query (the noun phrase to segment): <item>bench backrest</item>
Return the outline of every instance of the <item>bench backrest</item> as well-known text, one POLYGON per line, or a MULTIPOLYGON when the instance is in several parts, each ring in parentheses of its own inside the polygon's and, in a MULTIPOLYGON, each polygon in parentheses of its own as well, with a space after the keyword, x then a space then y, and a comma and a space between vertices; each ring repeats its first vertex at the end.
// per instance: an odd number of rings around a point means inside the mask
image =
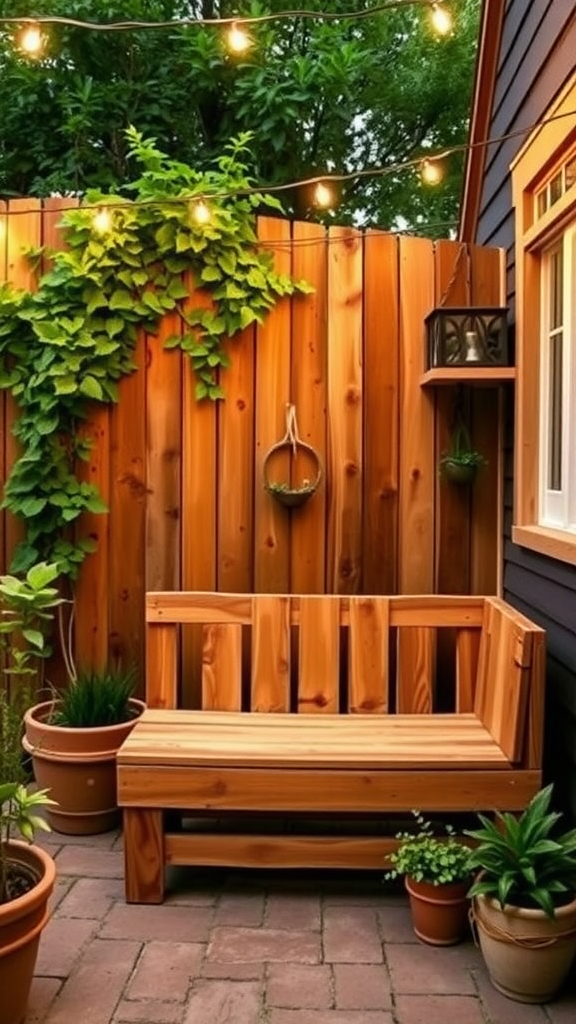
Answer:
POLYGON ((181 706, 228 711, 380 714, 387 713, 430 714, 436 711, 477 714, 510 760, 531 768, 541 768, 542 755, 544 664, 544 631, 498 598, 467 596, 361 596, 317 595, 303 596, 227 594, 203 592, 167 592, 147 594, 147 701, 150 707, 175 708, 181 706), (182 692, 195 697, 181 702, 182 692))

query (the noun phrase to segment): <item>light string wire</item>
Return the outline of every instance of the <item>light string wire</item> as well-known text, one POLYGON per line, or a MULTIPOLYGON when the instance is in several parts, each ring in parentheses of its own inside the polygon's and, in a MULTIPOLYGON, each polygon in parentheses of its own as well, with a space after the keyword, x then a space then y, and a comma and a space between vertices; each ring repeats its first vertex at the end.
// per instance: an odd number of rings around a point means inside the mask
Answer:
POLYGON ((303 19, 329 21, 336 20, 345 21, 360 20, 386 11, 413 6, 436 8, 443 6, 445 0, 387 0, 364 10, 338 13, 303 9, 278 12, 264 15, 238 15, 222 18, 187 18, 164 21, 132 21, 101 23, 88 21, 61 16, 40 16, 4 17, 0 18, 0 25, 39 26, 61 25, 94 31, 113 32, 136 30, 153 30, 183 27, 236 26, 252 25, 299 18, 303 19))
MULTIPOLYGON (((576 109, 555 114, 526 126, 492 138, 455 145, 435 152, 428 151, 408 160, 377 168, 367 168, 339 174, 327 173, 275 185, 262 184, 251 187, 213 192, 192 193, 155 199, 117 201, 113 195, 103 197, 98 201, 81 205, 79 209, 98 211, 105 207, 112 213, 123 209, 128 210, 140 207, 155 207, 169 205, 205 203, 215 200, 231 198, 244 198, 251 195, 280 193, 294 189, 327 182, 338 183, 359 179, 381 177, 404 170, 421 166, 425 162, 431 163, 444 161, 450 155, 484 148, 526 135, 536 129, 563 118, 576 116, 576 109)), ((39 209, 32 207, 1 211, 0 218, 36 213, 39 209)), ((51 206, 53 212, 68 212, 71 208, 62 196, 64 203, 61 207, 51 206)))

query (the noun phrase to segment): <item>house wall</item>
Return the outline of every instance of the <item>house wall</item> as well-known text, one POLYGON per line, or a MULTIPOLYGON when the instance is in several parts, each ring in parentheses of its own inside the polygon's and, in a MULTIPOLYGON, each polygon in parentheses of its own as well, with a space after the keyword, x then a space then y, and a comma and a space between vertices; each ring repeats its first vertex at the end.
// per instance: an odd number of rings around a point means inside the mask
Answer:
MULTIPOLYGON (((506 434, 504 541, 504 596, 547 630, 548 661, 546 766, 548 775, 556 781, 557 788, 576 819, 576 568, 540 555, 512 543, 513 395, 511 388, 507 403, 506 434)), ((541 119, 573 71, 576 48, 576 6, 573 0, 508 0, 506 10, 489 136, 496 137, 527 128, 541 119)), ((510 164, 527 136, 522 135, 489 148, 486 163, 477 235, 478 243, 502 246, 506 250, 507 298, 513 326, 515 315, 514 211, 512 204, 510 164)))

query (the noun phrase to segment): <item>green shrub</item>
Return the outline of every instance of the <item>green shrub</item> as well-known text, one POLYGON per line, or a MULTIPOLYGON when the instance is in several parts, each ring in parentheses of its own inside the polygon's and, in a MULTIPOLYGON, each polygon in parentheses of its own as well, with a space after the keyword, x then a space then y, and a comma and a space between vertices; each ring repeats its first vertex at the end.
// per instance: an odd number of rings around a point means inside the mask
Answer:
POLYGON ((419 811, 413 811, 419 829, 417 833, 401 832, 396 835, 401 845, 389 856, 392 867, 385 875, 385 880, 391 880, 401 876, 407 876, 417 882, 424 882, 434 885, 448 884, 466 880, 471 876, 470 849, 456 838, 454 830, 450 825, 446 826, 446 838, 438 837, 433 834, 431 822, 426 821, 419 811))

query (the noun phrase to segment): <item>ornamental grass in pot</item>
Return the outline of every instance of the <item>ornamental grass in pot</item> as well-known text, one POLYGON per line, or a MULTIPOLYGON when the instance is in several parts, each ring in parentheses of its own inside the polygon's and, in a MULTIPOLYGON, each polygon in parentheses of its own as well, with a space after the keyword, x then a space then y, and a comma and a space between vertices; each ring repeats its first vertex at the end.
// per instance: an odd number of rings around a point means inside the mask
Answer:
POLYGON ((414 931, 418 938, 429 944, 446 946, 456 944, 463 939, 468 928, 468 904, 467 893, 470 885, 471 873, 469 847, 457 839, 453 828, 447 825, 445 837, 433 835, 433 825, 418 812, 413 811, 418 828, 417 833, 401 832, 396 835, 400 846, 389 856, 392 867, 385 875, 387 880, 403 876, 405 887, 409 896, 414 931))
POLYGON ((501 992, 513 1000, 529 1003, 544 1003, 553 998, 568 974, 576 951, 576 830, 560 832, 557 827, 561 814, 550 810, 552 785, 535 795, 519 818, 509 813, 496 813, 494 822, 483 815, 478 816, 482 827, 466 833, 478 843, 472 854, 472 866, 480 872, 471 889, 473 924, 492 983, 501 992))
POLYGON ((55 877, 55 861, 43 850, 32 842, 38 829, 49 830, 49 826, 37 812, 40 807, 53 803, 44 791, 30 792, 19 782, 4 782, 0 787, 0 1024, 20 1024, 24 1019, 35 966, 41 933, 49 918, 47 903, 53 889, 55 877))
POLYGON ((101 833, 114 827, 118 820, 116 776, 116 753, 144 708, 144 703, 132 697, 134 686, 134 672, 108 669, 102 672, 91 671, 79 672, 66 689, 57 692, 51 700, 35 705, 25 715, 24 748, 32 757, 36 780, 41 787, 49 788, 58 805, 48 810, 48 821, 56 831, 73 835, 101 833))

